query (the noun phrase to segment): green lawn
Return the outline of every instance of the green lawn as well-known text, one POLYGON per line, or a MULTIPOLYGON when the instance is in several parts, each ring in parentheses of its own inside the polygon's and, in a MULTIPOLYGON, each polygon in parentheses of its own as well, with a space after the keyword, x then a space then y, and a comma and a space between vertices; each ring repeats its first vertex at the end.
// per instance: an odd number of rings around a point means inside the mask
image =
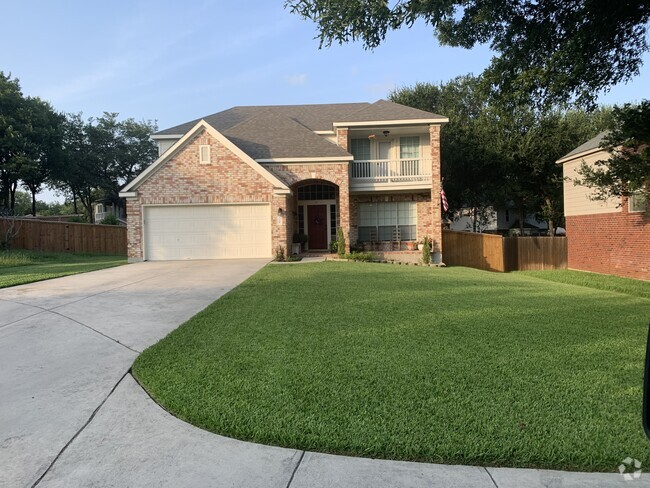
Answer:
POLYGON ((308 450, 382 458, 479 465, 529 467, 613 472, 627 455, 650 465, 650 445, 641 427, 642 382, 646 335, 650 314, 646 283, 627 280, 624 294, 592 288, 590 279, 573 279, 577 284, 556 283, 531 273, 496 274, 465 268, 437 269, 374 264, 328 263, 268 266, 143 353, 132 367, 136 378, 161 405, 179 417, 208 430, 241 439, 308 450))
POLYGON ((126 264, 126 257, 122 256, 39 252, 22 250, 14 250, 10 251, 0 251, 0 288, 23 284, 116 266, 126 264))

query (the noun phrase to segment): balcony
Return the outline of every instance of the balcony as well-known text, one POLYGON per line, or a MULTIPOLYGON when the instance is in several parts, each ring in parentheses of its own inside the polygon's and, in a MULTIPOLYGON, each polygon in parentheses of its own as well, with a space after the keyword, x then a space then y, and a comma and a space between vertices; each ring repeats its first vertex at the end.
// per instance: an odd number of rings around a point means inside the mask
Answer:
POLYGON ((417 159, 375 160, 355 160, 350 163, 351 170, 350 189, 353 191, 376 190, 423 189, 431 188, 432 184, 431 173, 431 160, 419 158, 417 159))

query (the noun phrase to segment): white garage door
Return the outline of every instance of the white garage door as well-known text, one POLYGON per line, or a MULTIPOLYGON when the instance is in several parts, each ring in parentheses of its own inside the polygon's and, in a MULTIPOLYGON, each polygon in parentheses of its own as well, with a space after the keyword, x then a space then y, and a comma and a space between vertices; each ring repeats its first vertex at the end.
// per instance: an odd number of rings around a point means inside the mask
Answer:
POLYGON ((270 257, 272 253, 271 246, 271 224, 270 205, 266 204, 246 205, 209 205, 161 206, 144 207, 145 260, 172 260, 270 257))

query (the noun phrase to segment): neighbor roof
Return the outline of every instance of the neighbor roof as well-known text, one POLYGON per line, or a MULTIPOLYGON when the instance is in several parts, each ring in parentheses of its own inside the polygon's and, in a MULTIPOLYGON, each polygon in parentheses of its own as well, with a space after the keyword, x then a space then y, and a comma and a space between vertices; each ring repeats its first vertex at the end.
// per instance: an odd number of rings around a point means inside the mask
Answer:
POLYGON ((583 144, 577 147, 558 160, 558 162, 570 160, 572 156, 576 156, 585 152, 600 149, 600 145, 603 140, 608 133, 608 131, 603 131, 594 137, 583 144))
POLYGON ((262 160, 317 158, 349 159, 351 155, 343 149, 320 136, 314 131, 332 131, 334 123, 353 123, 377 121, 412 121, 419 120, 447 122, 445 117, 384 100, 380 100, 372 104, 367 102, 359 103, 259 106, 239 106, 157 132, 153 136, 183 136, 202 120, 224 135, 253 159, 262 160))

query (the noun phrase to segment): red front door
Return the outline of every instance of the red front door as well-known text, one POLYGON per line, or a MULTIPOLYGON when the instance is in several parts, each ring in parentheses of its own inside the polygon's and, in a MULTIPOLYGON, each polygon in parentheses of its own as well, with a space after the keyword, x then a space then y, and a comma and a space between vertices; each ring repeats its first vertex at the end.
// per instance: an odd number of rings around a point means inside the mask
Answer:
POLYGON ((327 249, 327 205, 308 205, 307 209, 308 225, 308 244, 310 250, 320 250, 327 249))

